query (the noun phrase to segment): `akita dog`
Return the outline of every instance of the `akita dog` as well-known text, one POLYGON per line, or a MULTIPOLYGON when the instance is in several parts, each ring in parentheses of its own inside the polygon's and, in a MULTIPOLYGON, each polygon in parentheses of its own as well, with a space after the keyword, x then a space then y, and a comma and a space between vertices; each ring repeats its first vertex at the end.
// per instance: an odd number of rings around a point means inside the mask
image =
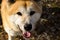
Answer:
POLYGON ((39 19, 40 21, 40 17, 42 12, 42 5, 39 4, 38 6, 38 3, 36 1, 32 0, 2 0, 1 9, 1 13, 3 24, 3 26, 5 30, 8 34, 8 40, 14 40, 14 37, 18 35, 21 35, 25 38, 30 38, 32 35, 36 27, 37 26, 35 26, 38 21, 39 19))

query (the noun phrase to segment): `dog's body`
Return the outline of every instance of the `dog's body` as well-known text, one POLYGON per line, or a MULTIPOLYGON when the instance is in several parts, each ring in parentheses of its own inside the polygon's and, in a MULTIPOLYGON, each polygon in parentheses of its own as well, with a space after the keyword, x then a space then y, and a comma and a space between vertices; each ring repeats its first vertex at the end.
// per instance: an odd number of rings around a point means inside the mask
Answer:
POLYGON ((1 14, 3 22, 3 26, 5 30, 8 34, 8 40, 14 40, 14 38, 13 37, 18 35, 22 35, 24 37, 28 38, 33 34, 31 34, 34 30, 36 26, 35 26, 38 20, 40 20, 40 18, 42 10, 42 6, 38 6, 38 4, 36 4, 36 2, 32 0, 17 0, 13 1, 7 0, 2 0, 1 10, 1 14))

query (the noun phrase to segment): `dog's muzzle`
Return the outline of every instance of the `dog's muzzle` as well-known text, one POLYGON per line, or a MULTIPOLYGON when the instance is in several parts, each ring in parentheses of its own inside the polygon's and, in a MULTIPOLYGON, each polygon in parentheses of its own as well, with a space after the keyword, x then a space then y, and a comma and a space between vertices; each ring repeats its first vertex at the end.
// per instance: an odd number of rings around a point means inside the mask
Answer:
POLYGON ((24 29, 27 31, 23 33, 23 36, 26 38, 30 38, 31 34, 30 32, 32 28, 32 24, 25 24, 24 27, 24 29))

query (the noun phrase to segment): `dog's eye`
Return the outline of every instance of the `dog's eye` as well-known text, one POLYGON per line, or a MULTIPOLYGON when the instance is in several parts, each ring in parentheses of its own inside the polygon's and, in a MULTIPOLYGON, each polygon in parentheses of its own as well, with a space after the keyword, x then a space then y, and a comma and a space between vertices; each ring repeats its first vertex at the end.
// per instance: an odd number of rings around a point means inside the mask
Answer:
POLYGON ((9 3, 15 3, 16 0, 8 0, 9 3))
POLYGON ((36 12, 34 11, 32 11, 31 10, 30 15, 32 15, 36 12))
POLYGON ((21 16, 22 16, 22 13, 18 12, 16 13, 21 16))

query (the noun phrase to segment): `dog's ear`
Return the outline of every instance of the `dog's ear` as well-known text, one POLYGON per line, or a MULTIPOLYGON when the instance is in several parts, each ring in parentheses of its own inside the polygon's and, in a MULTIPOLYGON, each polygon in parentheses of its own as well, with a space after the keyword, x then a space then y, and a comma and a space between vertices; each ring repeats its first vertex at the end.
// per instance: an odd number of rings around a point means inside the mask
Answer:
POLYGON ((42 5, 43 4, 42 0, 32 0, 35 1, 37 3, 42 5))
POLYGON ((42 0, 31 0, 34 1, 37 3, 42 4, 42 0))

